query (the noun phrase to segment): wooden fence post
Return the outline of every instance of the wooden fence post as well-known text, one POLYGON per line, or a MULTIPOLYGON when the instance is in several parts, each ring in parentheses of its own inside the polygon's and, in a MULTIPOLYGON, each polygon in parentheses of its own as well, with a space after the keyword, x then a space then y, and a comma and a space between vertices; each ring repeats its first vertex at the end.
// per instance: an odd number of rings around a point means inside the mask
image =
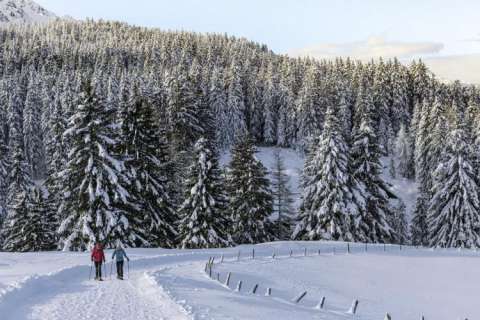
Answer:
POLYGON ((256 249, 252 248, 252 260, 256 259, 255 258, 255 250, 256 249))
POLYGON ((272 259, 275 259, 276 253, 275 254, 275 250, 274 248, 272 255, 272 259))
POLYGON ((271 296, 271 288, 267 288, 266 291, 265 296, 271 296))
POLYGON ((320 257, 321 253, 321 249, 318 249, 318 254, 320 257))
POLYGON ((240 281, 242 280, 238 281, 237 286, 235 290, 236 292, 240 292, 242 287, 242 281, 240 281))
POLYGON ((358 300, 354 300, 352 303, 352 304, 349 311, 347 312, 351 314, 356 314, 356 313, 358 306, 358 302, 359 304, 358 300))
POLYGON ((294 256, 293 255, 293 250, 290 250, 290 257, 294 256))
POLYGON ((239 249, 237 257, 237 261, 240 261, 240 253, 241 255, 240 251, 239 249))
POLYGON ((316 309, 323 309, 325 301, 326 297, 325 299, 325 296, 323 296, 316 307, 316 309))
POLYGON ((350 251, 350 246, 348 242, 347 244, 347 252, 349 255, 350 251))
POLYGON ((228 287, 230 282, 231 274, 231 272, 228 272, 227 277, 224 284, 228 287))
POLYGON ((307 292, 308 291, 304 291, 295 298, 293 300, 294 303, 298 303, 306 296, 307 292))
POLYGON ((386 313, 384 320, 392 320, 391 315, 390 317, 389 313, 386 313))
POLYGON ((306 258, 307 254, 307 249, 305 246, 304 251, 304 255, 306 258))
POLYGON ((251 291, 251 294, 255 294, 257 290, 259 285, 257 284, 255 284, 251 291))

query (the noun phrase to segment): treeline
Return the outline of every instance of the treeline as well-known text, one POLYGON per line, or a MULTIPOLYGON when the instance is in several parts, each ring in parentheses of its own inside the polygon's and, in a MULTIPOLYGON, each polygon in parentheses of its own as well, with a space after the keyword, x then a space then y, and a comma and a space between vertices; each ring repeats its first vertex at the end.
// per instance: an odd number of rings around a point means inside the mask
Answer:
POLYGON ((412 241, 419 244, 454 246, 478 246, 478 205, 465 205, 464 197, 478 196, 476 148, 472 154, 459 147, 474 148, 477 136, 479 93, 475 87, 466 87, 457 82, 449 85, 438 82, 421 61, 406 67, 396 61, 363 63, 349 60, 319 61, 276 55, 264 46, 224 35, 166 32, 113 22, 79 22, 59 20, 48 24, 4 27, 0 30, 0 204, 3 220, 2 234, 4 250, 85 249, 96 239, 109 242, 119 239, 130 246, 201 247, 291 238, 293 222, 288 219, 275 224, 271 218, 276 191, 270 191, 263 167, 253 157, 253 143, 289 147, 306 154, 303 203, 293 238, 393 242, 412 241), (380 158, 390 156, 394 174, 418 180, 421 191, 410 233, 407 229, 402 205, 380 177, 382 169, 380 158), (458 177, 462 188, 467 184, 470 191, 462 194, 457 187, 442 189, 438 164, 454 166, 454 154, 471 164, 471 182, 465 183, 463 166, 458 166, 457 175, 446 169, 443 179, 458 177), (218 153, 234 145, 238 153, 251 160, 233 158, 231 168, 225 173, 218 168, 218 153), (464 144, 445 142, 447 136, 465 137, 464 144), (452 203, 435 204, 451 198, 436 193, 457 192, 452 203), (249 170, 258 180, 239 177, 249 170), (330 174, 335 168, 340 173, 335 177, 330 174), (255 189, 255 197, 246 195, 255 189), (451 204, 450 214, 444 213, 451 204))

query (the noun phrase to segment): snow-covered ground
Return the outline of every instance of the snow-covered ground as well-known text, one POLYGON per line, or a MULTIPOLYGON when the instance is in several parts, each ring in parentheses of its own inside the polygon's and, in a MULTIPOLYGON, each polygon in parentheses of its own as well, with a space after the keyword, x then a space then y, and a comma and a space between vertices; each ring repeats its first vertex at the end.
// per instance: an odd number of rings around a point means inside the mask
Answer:
MULTIPOLYGON (((351 245, 351 254, 346 254, 347 244, 322 242, 280 242, 267 244, 215 250, 182 250, 146 249, 128 250, 132 260, 128 280, 123 282, 110 279, 101 283, 89 280, 90 267, 88 253, 0 253, 0 320, 43 319, 47 320, 122 319, 264 319, 322 319, 329 320, 352 319, 382 319, 387 311, 394 319, 419 319, 424 314, 427 319, 480 319, 480 309, 476 308, 477 283, 471 279, 480 279, 479 257, 475 251, 435 251, 394 246, 369 245, 366 253, 364 244, 351 245), (207 260, 214 255, 216 260, 210 279, 204 271, 207 260), (347 313, 354 298, 359 300, 358 313, 354 315, 347 313), (307 290, 305 298, 297 305, 291 299, 307 290), (316 307, 324 295, 326 299, 323 310, 316 307), (230 285, 225 286, 227 273, 231 272, 230 285), (239 280, 243 282, 240 292, 235 291, 239 280), (250 293, 255 284, 259 285, 256 294, 250 293), (271 288, 272 296, 265 296, 267 288, 271 288), (256 253, 255 259, 251 258, 253 247, 256 253), (218 263, 223 254, 224 263, 218 263)), ((270 171, 274 168, 274 152, 280 149, 290 180, 290 185, 298 206, 300 199, 299 183, 304 159, 291 149, 260 148, 257 156, 270 171)), ((386 168, 383 176, 406 204, 410 213, 413 207, 417 192, 415 184, 407 180, 390 179, 386 168)), ((229 153, 222 155, 221 165, 229 164, 229 153)), ((107 264, 106 271, 109 276, 111 264, 107 264)))
MULTIPOLYGON (((132 259, 128 280, 122 282, 108 277, 103 283, 89 280, 89 258, 87 253, 65 253, 57 252, 36 254, 0 253, 0 320, 43 319, 47 320, 124 319, 319 319, 331 320, 350 319, 383 319, 386 312, 390 313, 393 319, 419 319, 424 314, 426 319, 444 320, 451 319, 480 319, 480 310, 477 306, 478 284, 474 279, 480 279, 479 253, 472 251, 418 249, 409 247, 369 245, 365 253, 365 246, 360 244, 350 245, 351 254, 346 253, 346 243, 322 242, 279 242, 252 246, 211 250, 183 250, 143 249, 127 250, 132 259), (212 279, 204 272, 207 260, 215 256, 212 279), (357 315, 347 313, 354 298, 359 300, 357 315), (305 298, 297 304, 293 303, 292 298, 307 290, 305 298), (326 297, 324 309, 316 307, 322 296, 326 297), (230 285, 226 287, 225 282, 228 272, 231 272, 230 285), (235 291, 239 279, 243 282, 240 292, 235 291), (257 293, 250 293, 255 284, 259 284, 257 293), (267 288, 271 288, 271 296, 265 296, 267 288), (255 248, 255 259, 251 258, 255 248), (216 280, 218 272, 221 282, 216 280), (238 251, 241 258, 237 262, 238 251), (222 254, 225 260, 220 263, 222 254)), ((110 263, 105 268, 110 274, 110 263)))

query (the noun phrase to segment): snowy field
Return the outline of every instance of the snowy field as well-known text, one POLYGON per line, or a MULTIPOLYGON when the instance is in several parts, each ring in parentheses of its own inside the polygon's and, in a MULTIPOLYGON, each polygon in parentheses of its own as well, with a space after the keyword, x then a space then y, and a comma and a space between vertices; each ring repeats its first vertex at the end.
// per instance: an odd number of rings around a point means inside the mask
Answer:
MULTIPOLYGON (((87 253, 65 253, 57 252, 37 254, 0 253, 0 320, 42 319, 46 320, 131 319, 317 319, 333 320, 346 319, 383 319, 386 312, 390 313, 393 319, 418 319, 425 314, 425 320, 480 319, 480 310, 477 306, 478 282, 471 279, 480 279, 479 253, 472 251, 418 249, 407 247, 391 246, 369 245, 366 253, 363 244, 350 245, 351 252, 347 255, 345 243, 309 242, 281 242, 216 250, 184 250, 140 249, 128 250, 132 259, 128 280, 122 282, 108 277, 103 283, 89 280, 89 258, 87 253), (211 255, 215 257, 211 280, 205 272, 205 265, 211 255), (357 315, 348 314, 353 299, 359 299, 357 315), (308 294, 297 305, 291 300, 305 290, 308 294), (326 297, 323 310, 317 307, 322 296, 326 297), (229 286, 224 285, 228 272, 232 273, 229 286), (243 282, 240 292, 235 291, 239 280, 243 282), (250 293, 255 284, 259 285, 256 294, 250 293), (271 296, 265 296, 267 288, 271 288, 271 296), (255 247, 255 259, 251 258, 255 247), (216 280, 218 272, 221 282, 216 280), (237 262, 238 251, 241 258, 237 262), (225 260, 220 263, 222 254, 225 260)), ((110 274, 110 263, 105 268, 110 274)))

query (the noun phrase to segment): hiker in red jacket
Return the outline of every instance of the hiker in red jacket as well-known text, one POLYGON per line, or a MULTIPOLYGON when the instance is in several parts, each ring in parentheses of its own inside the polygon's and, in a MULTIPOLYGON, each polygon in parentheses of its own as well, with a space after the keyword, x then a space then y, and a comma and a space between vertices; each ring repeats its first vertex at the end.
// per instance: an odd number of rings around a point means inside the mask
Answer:
POLYGON ((102 246, 98 241, 95 245, 94 249, 92 250, 91 257, 92 262, 94 262, 96 271, 96 275, 95 280, 103 281, 102 278, 102 265, 105 261, 105 257, 104 252, 102 246))

